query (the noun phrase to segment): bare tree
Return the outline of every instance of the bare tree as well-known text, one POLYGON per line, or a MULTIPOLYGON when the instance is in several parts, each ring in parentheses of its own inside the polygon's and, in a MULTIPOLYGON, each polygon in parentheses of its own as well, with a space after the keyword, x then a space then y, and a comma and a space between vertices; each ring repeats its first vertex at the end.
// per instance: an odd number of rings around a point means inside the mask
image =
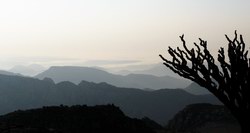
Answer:
POLYGON ((232 41, 227 35, 225 35, 228 42, 228 58, 226 58, 224 53, 224 49, 222 47, 218 52, 218 61, 219 65, 217 66, 214 58, 211 54, 207 48, 207 42, 201 39, 199 44, 194 43, 195 48, 189 49, 187 48, 186 43, 184 39, 184 35, 180 36, 184 49, 180 49, 178 46, 176 50, 170 47, 169 46, 168 52, 172 58, 171 60, 166 59, 161 54, 160 56, 166 66, 176 73, 183 77, 191 80, 206 88, 214 95, 228 108, 238 121, 241 127, 241 133, 250 133, 250 60, 247 56, 249 50, 245 50, 245 44, 242 35, 238 38, 237 32, 235 30, 235 36, 232 41), (187 64, 191 63, 191 65, 187 64))

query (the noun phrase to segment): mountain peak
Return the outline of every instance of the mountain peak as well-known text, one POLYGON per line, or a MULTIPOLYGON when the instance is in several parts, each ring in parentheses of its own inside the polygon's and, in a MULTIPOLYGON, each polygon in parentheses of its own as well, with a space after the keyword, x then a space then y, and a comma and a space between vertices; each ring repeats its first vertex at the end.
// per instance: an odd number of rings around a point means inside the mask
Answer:
POLYGON ((33 76, 39 73, 40 73, 46 69, 46 68, 40 65, 36 64, 32 64, 27 66, 21 65, 17 65, 12 68, 9 70, 10 72, 19 73, 26 76, 33 76))

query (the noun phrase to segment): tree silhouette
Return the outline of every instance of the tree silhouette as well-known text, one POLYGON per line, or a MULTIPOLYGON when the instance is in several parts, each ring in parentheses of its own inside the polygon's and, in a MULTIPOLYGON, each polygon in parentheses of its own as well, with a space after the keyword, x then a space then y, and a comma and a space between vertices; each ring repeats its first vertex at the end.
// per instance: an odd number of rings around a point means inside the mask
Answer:
POLYGON ((241 127, 241 133, 250 133, 250 60, 247 56, 249 50, 245 50, 245 44, 242 35, 238 38, 237 32, 235 30, 235 36, 232 41, 227 35, 225 35, 228 42, 228 56, 226 59, 224 52, 224 48, 220 48, 218 52, 218 66, 216 65, 215 60, 207 48, 207 42, 199 38, 200 42, 199 44, 194 43, 195 48, 189 49, 187 48, 186 43, 184 39, 184 35, 180 36, 180 38, 183 44, 183 50, 178 47, 175 49, 169 47, 168 52, 171 56, 173 60, 169 60, 160 55, 159 55, 164 62, 163 64, 169 68, 176 73, 183 77, 191 80, 206 88, 214 95, 228 108, 238 121, 241 127))

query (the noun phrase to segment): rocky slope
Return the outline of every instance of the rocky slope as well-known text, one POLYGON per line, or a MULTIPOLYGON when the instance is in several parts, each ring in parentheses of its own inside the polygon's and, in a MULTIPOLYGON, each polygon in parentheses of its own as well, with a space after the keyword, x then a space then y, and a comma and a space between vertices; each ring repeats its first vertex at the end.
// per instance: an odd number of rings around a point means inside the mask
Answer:
POLYGON ((240 132, 240 128, 237 122, 234 118, 230 113, 228 109, 221 105, 215 105, 207 104, 203 103, 205 104, 194 104, 187 106, 181 111, 175 115, 175 117, 171 120, 170 120, 168 125, 167 128, 170 132, 179 133, 232 133, 238 133, 240 132))

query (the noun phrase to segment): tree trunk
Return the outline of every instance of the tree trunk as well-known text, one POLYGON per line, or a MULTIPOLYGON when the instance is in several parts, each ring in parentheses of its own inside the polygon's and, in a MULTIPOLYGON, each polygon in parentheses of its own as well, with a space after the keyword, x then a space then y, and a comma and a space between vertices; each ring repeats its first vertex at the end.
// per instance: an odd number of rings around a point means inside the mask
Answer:
POLYGON ((241 133, 250 133, 250 123, 248 122, 244 122, 246 123, 240 123, 241 129, 241 133))
POLYGON ((239 119, 238 120, 239 123, 241 128, 241 133, 250 133, 250 118, 248 114, 246 115, 241 115, 241 118, 239 119))

